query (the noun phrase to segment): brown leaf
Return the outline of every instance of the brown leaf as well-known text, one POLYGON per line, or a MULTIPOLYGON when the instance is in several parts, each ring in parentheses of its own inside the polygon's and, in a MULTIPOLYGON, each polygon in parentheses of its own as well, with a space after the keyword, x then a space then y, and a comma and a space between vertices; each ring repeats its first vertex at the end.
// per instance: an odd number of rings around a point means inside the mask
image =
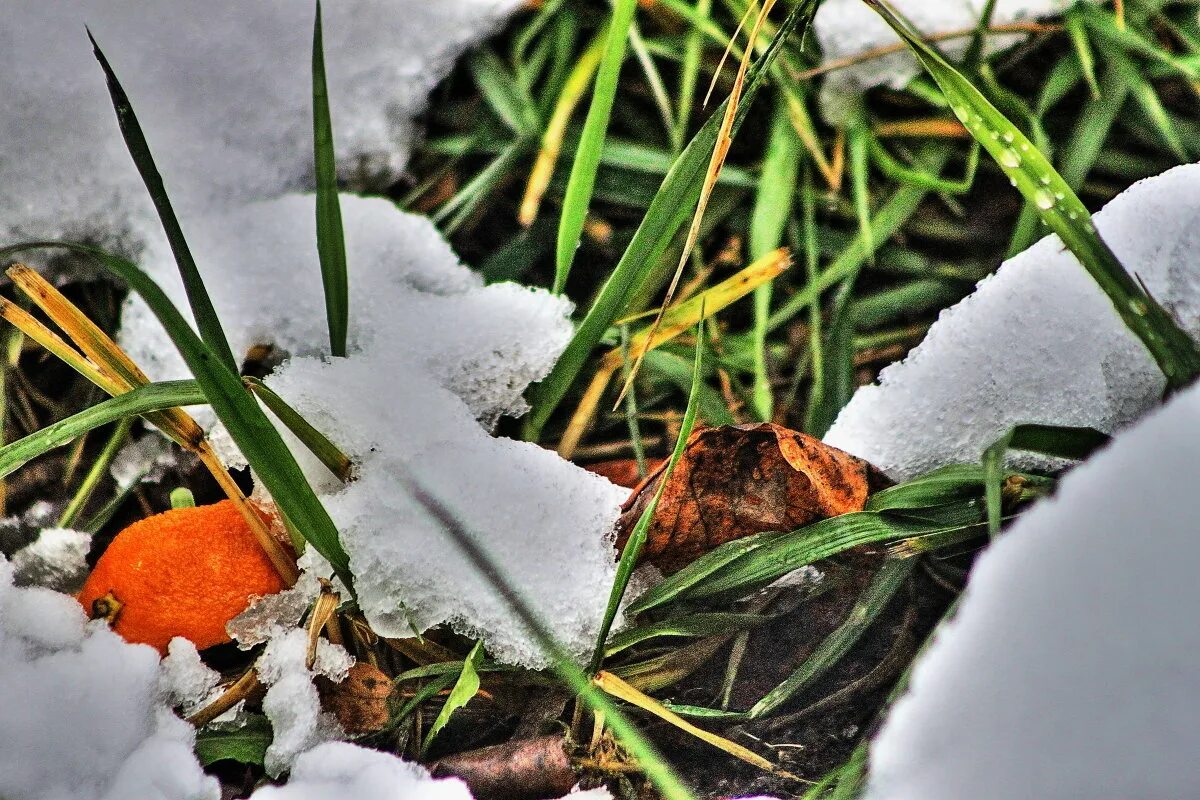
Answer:
MULTIPOLYGON (((868 463, 804 434, 768 422, 702 429, 693 433, 664 491, 650 528, 641 558, 668 573, 675 572, 721 544, 759 532, 791 530, 831 516, 861 510, 870 492, 886 484, 886 479, 868 463)), ((656 493, 665 465, 651 473, 626 502, 618 526, 618 546, 623 547, 643 511, 656 493)))
POLYGON ((377 731, 383 728, 389 720, 388 699, 392 689, 392 681, 380 670, 366 661, 358 661, 351 668, 346 678, 341 683, 334 683, 325 679, 320 679, 318 685, 322 698, 324 708, 335 716, 345 731, 351 734, 359 734, 377 731))
MULTIPOLYGON (((638 472, 637 460, 633 458, 620 458, 581 465, 587 470, 606 478, 616 485, 632 489, 636 487, 643 479, 638 472)), ((665 461, 661 459, 648 459, 647 467, 648 473, 652 473, 665 461)))

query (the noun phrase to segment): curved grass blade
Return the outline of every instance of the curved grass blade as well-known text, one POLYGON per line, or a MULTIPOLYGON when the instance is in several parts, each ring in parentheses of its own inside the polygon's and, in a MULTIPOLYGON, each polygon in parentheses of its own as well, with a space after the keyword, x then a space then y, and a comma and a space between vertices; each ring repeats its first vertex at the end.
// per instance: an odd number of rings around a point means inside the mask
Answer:
POLYGON ((330 353, 336 357, 345 357, 347 346, 349 304, 348 270, 336 170, 336 158, 324 60, 321 3, 317 0, 312 49, 312 80, 315 178, 316 182, 316 231, 318 255, 321 268, 330 341, 330 353))
POLYGON ((697 328, 696 343, 692 377, 692 384, 687 405, 674 449, 664 471, 655 494, 639 518, 621 553, 603 620, 600 627, 588 671, 594 673, 599 669, 604 657, 608 635, 647 537, 648 530, 668 481, 685 449, 696 419, 704 343, 701 323, 697 328))
POLYGON ((128 96, 90 30, 88 36, 94 48, 94 53, 104 73, 121 132, 131 156, 142 178, 158 214, 180 272, 190 307, 202 340, 213 355, 228 369, 236 374, 237 366, 227 339, 187 243, 145 137, 128 96))
POLYGON ((629 648, 647 641, 666 637, 689 638, 699 638, 722 635, 755 627, 770 619, 760 614, 728 612, 700 613, 626 629, 610 637, 604 652, 605 658, 609 658, 629 648))
POLYGON ((806 659, 796 671, 751 707, 746 715, 752 719, 766 716, 808 686, 844 657, 859 640, 908 579, 916 563, 914 559, 893 559, 885 562, 868 587, 858 599, 844 620, 806 659))
POLYGON ((480 684, 478 668, 483 656, 481 640, 476 643, 462 664, 459 676, 447 699, 429 729, 421 748, 422 756, 426 753, 436 737, 449 721, 452 714, 457 710, 463 707, 479 692, 480 684))
POLYGON ((94 247, 62 242, 36 242, 0 249, 0 258, 23 250, 57 248, 90 255, 109 271, 123 280, 142 297, 172 339, 203 392, 205 399, 225 426, 284 516, 322 556, 328 560, 347 587, 354 585, 347 556, 340 544, 336 528, 281 436, 245 388, 236 370, 230 370, 199 337, 163 291, 149 276, 133 263, 94 247))
POLYGON ((1075 427, 1038 424, 1023 424, 1015 426, 986 449, 982 458, 986 495, 987 518, 989 535, 993 537, 999 533, 1002 521, 1003 487, 1005 456, 1009 450, 1020 450, 1060 459, 1083 460, 1110 441, 1111 437, 1090 427, 1075 427))
POLYGON ((5 477, 36 457, 68 443, 79 436, 104 425, 132 417, 177 407, 203 404, 207 402, 197 383, 191 379, 149 384, 109 399, 32 433, 0 448, 0 478, 5 477))
POLYGON ((629 614, 639 614, 677 599, 728 564, 735 563, 752 551, 765 545, 773 538, 782 535, 778 533, 761 533, 732 541, 715 548, 683 569, 651 588, 628 607, 629 614))
POLYGON ((594 86, 592 99, 577 148, 565 193, 556 246, 556 268, 553 291, 556 295, 563 291, 583 229, 595 184, 600 158, 617 89, 620 72, 624 59, 638 0, 614 0, 612 16, 594 86))
POLYGON ((1125 269, 1097 233, 1089 213, 1068 184, 1021 131, 1000 112, 952 66, 901 21, 883 0, 866 0, 901 37, 940 86, 955 113, 979 143, 990 153, 1025 198, 1037 208, 1040 217, 1063 241, 1105 293, 1128 329, 1142 341, 1165 375, 1169 389, 1179 389, 1200 374, 1200 353, 1190 338, 1125 269))
MULTIPOLYGON (((628 246, 548 377, 531 388, 532 411, 526 418, 523 435, 526 439, 535 440, 584 367, 594 348, 612 323, 624 313, 629 298, 659 261, 679 230, 690 216, 698 199, 711 152, 716 143, 725 109, 724 104, 712 114, 672 165, 628 246)), ((784 41, 807 25, 815 6, 814 0, 799 2, 782 24, 767 49, 750 70, 733 128, 735 134, 743 121, 765 77, 782 50, 784 41)))

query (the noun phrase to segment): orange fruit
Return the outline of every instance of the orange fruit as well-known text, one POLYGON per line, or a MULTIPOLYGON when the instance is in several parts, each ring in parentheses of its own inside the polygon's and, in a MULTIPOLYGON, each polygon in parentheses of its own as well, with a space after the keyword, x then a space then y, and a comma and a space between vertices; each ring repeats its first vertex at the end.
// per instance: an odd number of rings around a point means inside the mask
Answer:
POLYGON ((252 596, 279 592, 286 586, 232 502, 227 500, 215 504, 171 510, 139 521, 119 532, 101 557, 77 597, 92 617, 109 617, 114 630, 129 642, 149 644, 165 654, 169 641, 177 635, 189 639, 200 649, 230 641, 224 626, 247 607, 252 596))

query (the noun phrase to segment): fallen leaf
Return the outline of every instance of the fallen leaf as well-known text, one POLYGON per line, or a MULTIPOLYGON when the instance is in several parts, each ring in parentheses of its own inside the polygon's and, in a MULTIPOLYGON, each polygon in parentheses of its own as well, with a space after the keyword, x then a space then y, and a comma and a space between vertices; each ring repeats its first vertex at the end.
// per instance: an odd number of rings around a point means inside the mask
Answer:
MULTIPOLYGON (((704 428, 693 433, 664 490, 640 557, 667 573, 675 572, 724 542, 761 532, 792 530, 824 518, 861 510, 869 494, 887 484, 887 478, 866 462, 807 435, 770 423, 704 428)), ((618 527, 618 547, 622 547, 657 490, 665 467, 660 466, 639 485, 624 505, 618 527)))
POLYGON ((389 709, 388 700, 392 690, 392 681, 380 670, 366 661, 359 661, 352 666, 346 678, 341 683, 334 683, 325 679, 318 681, 324 708, 335 716, 343 729, 349 734, 359 734, 377 731, 383 728, 389 720, 389 709))
MULTIPOLYGON (((614 484, 627 488, 633 489, 643 480, 643 476, 639 475, 637 460, 633 458, 620 458, 586 464, 582 465, 585 469, 606 478, 614 484)), ((647 473, 651 473, 664 463, 665 459, 647 459, 647 473)))

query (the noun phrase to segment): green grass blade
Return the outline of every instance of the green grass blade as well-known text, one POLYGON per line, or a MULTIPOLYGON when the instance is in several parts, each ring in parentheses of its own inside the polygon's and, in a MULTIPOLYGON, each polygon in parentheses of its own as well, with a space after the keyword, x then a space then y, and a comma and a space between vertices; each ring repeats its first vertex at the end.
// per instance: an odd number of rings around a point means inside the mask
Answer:
POLYGON ((1200 351, 1169 315, 1133 278, 1095 231, 1089 212, 1068 184, 1016 126, 998 111, 977 89, 905 25, 879 0, 866 0, 902 38, 941 87, 959 119, 996 161, 1026 199, 1037 207, 1039 215, 1074 254, 1111 301, 1122 321, 1144 344, 1165 375, 1170 389, 1180 389, 1200 373, 1200 351))
POLYGON ((908 579, 916 563, 916 559, 892 559, 885 562, 868 587, 863 592, 840 625, 830 633, 792 674, 751 707, 746 715, 752 719, 767 716, 808 686, 844 657, 887 606, 908 579))
POLYGON ((321 3, 317 0, 312 49, 312 81, 315 173, 316 183, 316 223, 317 245, 324 289, 331 353, 334 357, 345 357, 347 350, 349 299, 347 260, 337 180, 335 148, 326 77, 323 44, 321 3))
POLYGON ((698 638, 722 635, 755 627, 768 620, 768 616, 757 614, 729 612, 709 612, 690 615, 626 629, 609 638, 604 654, 606 659, 638 644, 663 637, 698 638))
POLYGON ((463 663, 460 674, 447 699, 429 729, 421 748, 422 756, 426 753, 436 737, 449 721, 453 713, 466 705, 479 691, 481 684, 477 668, 482 659, 482 642, 478 640, 463 663))
MULTIPOLYGON (((796 192, 802 148, 793 130, 785 98, 778 96, 759 179, 749 229, 749 252, 751 261, 757 260, 780 246, 791 213, 796 192)), ((767 331, 773 284, 767 283, 755 289, 753 340, 754 374, 751 397, 753 410, 760 421, 769 421, 773 418, 774 400, 767 367, 767 331)))
POLYGON ((348 557, 342 548, 333 522, 310 486, 290 450, 258 404, 245 388, 236 370, 230 370, 199 337, 160 287, 135 264, 94 247, 60 242, 36 242, 0 249, 0 258, 19 251, 34 249, 58 248, 89 255, 141 296, 172 339, 203 393, 204 399, 213 409, 285 517, 321 555, 327 559, 347 587, 353 586, 348 557))
MULTIPOLYGON (((526 418, 524 436, 532 441, 538 439, 544 426, 582 370, 593 350, 609 327, 625 310, 628 299, 655 267, 678 231, 692 217, 725 110, 723 103, 714 112, 675 161, 655 196, 631 241, 549 376, 531 389, 532 410, 526 418)), ((747 77, 733 131, 739 128, 771 66, 782 51, 783 43, 795 32, 803 32, 815 9, 815 0, 804 0, 795 6, 747 77)))
POLYGON ((207 402, 203 393, 195 381, 182 380, 150 384, 109 399, 32 433, 0 448, 0 478, 5 477, 33 459, 101 426, 128 418, 176 407, 203 404, 207 402))
POLYGON ((273 414, 278 419, 340 480, 344 482, 349 481, 353 476, 353 465, 349 457, 326 436, 318 430, 282 398, 258 378, 244 377, 243 381, 273 414))
POLYGON ((556 248, 556 269, 553 290, 557 295, 563 291, 582 233, 595 184, 601 154, 618 85, 618 79, 624 59, 637 4, 636 0, 614 0, 612 15, 602 58, 596 77, 591 101, 573 163, 564 197, 556 248))
POLYGON ((220 322, 191 253, 144 134, 128 97, 102 50, 89 30, 88 35, 94 49, 94 54, 104 72, 112 102, 125 143, 154 204, 178 267, 193 316, 203 341, 211 352, 223 365, 236 374, 237 365, 220 322))
POLYGON ((632 574, 637 564, 659 501, 673 472, 685 449, 696 420, 700 385, 702 381, 702 362, 704 346, 703 323, 697 326, 696 343, 692 374, 692 383, 687 405, 673 452, 662 474, 655 494, 639 518, 621 553, 603 620, 599 629, 593 655, 589 665, 589 672, 594 673, 598 671, 602 662, 609 633, 632 574))
POLYGON ((1108 443, 1111 437, 1090 427, 1074 427, 1039 424, 1021 424, 1012 428, 984 451, 982 461, 985 482, 987 518, 989 535, 993 537, 999 533, 1002 520, 1002 497, 1005 457, 1009 450, 1020 450, 1060 459, 1083 460, 1108 443))

